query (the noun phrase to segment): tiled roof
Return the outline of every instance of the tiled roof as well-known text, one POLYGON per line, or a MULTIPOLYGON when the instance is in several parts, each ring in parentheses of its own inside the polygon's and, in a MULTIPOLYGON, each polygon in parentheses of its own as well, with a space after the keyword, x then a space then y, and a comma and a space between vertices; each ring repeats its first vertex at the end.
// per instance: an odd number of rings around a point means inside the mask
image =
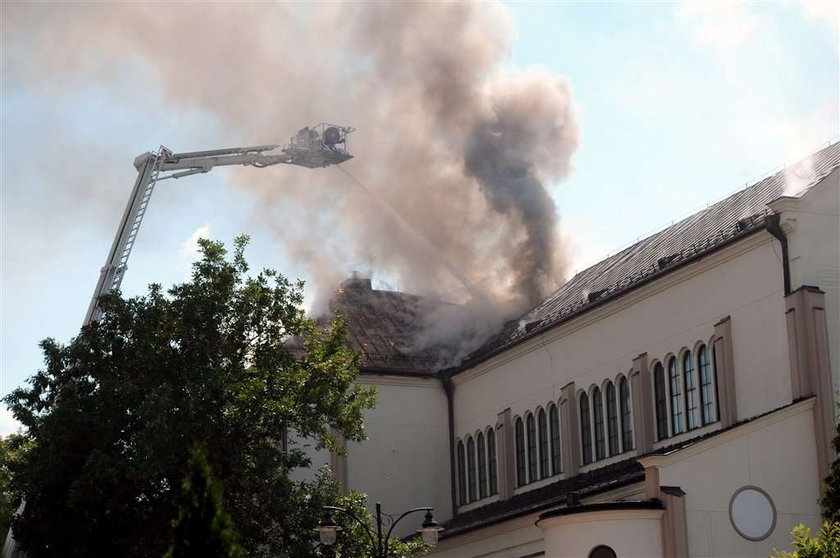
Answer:
POLYGON ((423 317, 443 302, 398 292, 377 290, 372 289, 370 279, 362 278, 352 278, 343 282, 330 301, 330 314, 340 312, 348 319, 350 346, 363 350, 363 358, 359 368, 363 371, 383 371, 415 374, 435 372, 439 368, 440 360, 439 353, 432 347, 418 345, 418 336, 423 330, 423 317))
POLYGON ((577 274, 540 304, 516 320, 509 322, 501 332, 472 354, 462 366, 481 360, 516 342, 537 332, 558 324, 585 310, 692 259, 762 227, 768 203, 784 195, 800 196, 840 166, 840 143, 835 142, 805 159, 754 184, 630 246, 577 274))

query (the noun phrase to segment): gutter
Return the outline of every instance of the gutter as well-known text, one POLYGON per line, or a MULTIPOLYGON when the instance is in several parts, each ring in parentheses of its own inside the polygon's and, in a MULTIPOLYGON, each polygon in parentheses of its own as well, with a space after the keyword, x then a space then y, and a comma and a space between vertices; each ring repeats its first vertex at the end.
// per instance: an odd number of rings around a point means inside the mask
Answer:
POLYGON ((782 253, 782 266, 784 285, 784 292, 785 296, 791 294, 791 282, 788 243, 787 237, 780 225, 780 216, 777 212, 769 215, 765 219, 765 229, 780 242, 782 253))
POLYGON ((449 437, 449 451, 450 473, 450 487, 451 517, 455 517, 457 512, 456 501, 456 479, 455 464, 454 441, 454 391, 455 387, 449 371, 444 371, 440 373, 440 378, 447 400, 448 429, 449 437))

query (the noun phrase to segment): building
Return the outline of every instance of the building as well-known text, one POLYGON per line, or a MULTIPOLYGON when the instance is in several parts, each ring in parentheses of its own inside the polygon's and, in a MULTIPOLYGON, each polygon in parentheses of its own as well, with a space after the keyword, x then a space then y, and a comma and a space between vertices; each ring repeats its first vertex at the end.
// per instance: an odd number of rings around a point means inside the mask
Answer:
MULTIPOLYGON (((372 289, 368 280, 354 279, 344 285, 334 303, 348 314, 354 342, 366 352, 360 382, 378 386, 378 405, 366 418, 369 441, 349 445, 346 457, 324 456, 345 486, 366 492, 392 513, 430 504, 446 528, 433 556, 446 557, 768 556, 774 548, 789 548, 791 527, 803 522, 813 527, 820 525, 819 488, 831 461, 836 387, 840 381, 840 147, 837 143, 639 242, 577 274, 541 304, 510 324, 455 368, 440 369, 433 350, 409 351, 413 325, 426 300, 372 289)), ((406 535, 417 526, 401 524, 406 535)))

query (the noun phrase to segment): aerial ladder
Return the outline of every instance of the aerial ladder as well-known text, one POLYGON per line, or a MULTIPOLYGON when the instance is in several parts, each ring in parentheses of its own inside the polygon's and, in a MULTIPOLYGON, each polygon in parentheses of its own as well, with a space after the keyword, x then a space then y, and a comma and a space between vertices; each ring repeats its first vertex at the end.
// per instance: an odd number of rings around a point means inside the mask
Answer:
MULTIPOLYGON (((114 289, 118 289, 127 269, 127 263, 156 184, 162 180, 177 179, 192 175, 210 172, 214 167, 240 165, 262 168, 279 164, 289 164, 312 168, 321 168, 342 163, 354 157, 347 149, 347 136, 355 128, 325 123, 320 123, 312 127, 305 127, 297 132, 279 152, 275 152, 282 145, 276 144, 192 152, 176 153, 162 146, 155 152, 146 152, 135 158, 134 165, 139 172, 101 273, 84 319, 83 327, 99 319, 101 313, 98 304, 100 296, 114 289)), ((3 558, 26 558, 18 548, 10 528, 0 554, 3 558)), ((25 500, 20 506, 17 513, 22 513, 25 506, 25 500)))
POLYGON ((155 152, 146 152, 135 158, 134 165, 138 172, 137 178, 101 273, 82 325, 87 325, 99 318, 98 300, 104 294, 119 287, 127 268, 127 263, 156 184, 162 180, 183 178, 190 175, 206 173, 218 166, 242 165, 262 168, 278 164, 290 164, 311 168, 317 168, 340 164, 354 157, 347 151, 347 136, 355 128, 322 123, 310 127, 306 127, 298 131, 278 153, 271 153, 282 146, 277 144, 193 152, 175 153, 162 146, 155 152))

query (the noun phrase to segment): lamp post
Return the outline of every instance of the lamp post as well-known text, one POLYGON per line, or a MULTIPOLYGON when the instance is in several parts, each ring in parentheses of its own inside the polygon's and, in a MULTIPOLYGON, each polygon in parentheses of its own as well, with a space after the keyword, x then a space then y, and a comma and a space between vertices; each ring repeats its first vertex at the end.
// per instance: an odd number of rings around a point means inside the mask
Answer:
POLYGON ((426 544, 433 546, 437 543, 439 532, 443 530, 435 520, 432 513, 433 507, 421 507, 408 510, 395 519, 391 516, 382 512, 381 505, 378 501, 375 505, 376 533, 374 533, 370 525, 348 509, 332 506, 324 506, 322 519, 316 529, 319 533, 320 542, 328 547, 336 542, 338 532, 344 529, 334 521, 332 516, 333 512, 343 513, 363 527, 371 546, 371 558, 387 558, 389 540, 396 525, 405 517, 413 513, 425 511, 424 521, 417 532, 421 533, 422 539, 426 544), (387 532, 383 535, 383 515, 390 523, 387 532))

